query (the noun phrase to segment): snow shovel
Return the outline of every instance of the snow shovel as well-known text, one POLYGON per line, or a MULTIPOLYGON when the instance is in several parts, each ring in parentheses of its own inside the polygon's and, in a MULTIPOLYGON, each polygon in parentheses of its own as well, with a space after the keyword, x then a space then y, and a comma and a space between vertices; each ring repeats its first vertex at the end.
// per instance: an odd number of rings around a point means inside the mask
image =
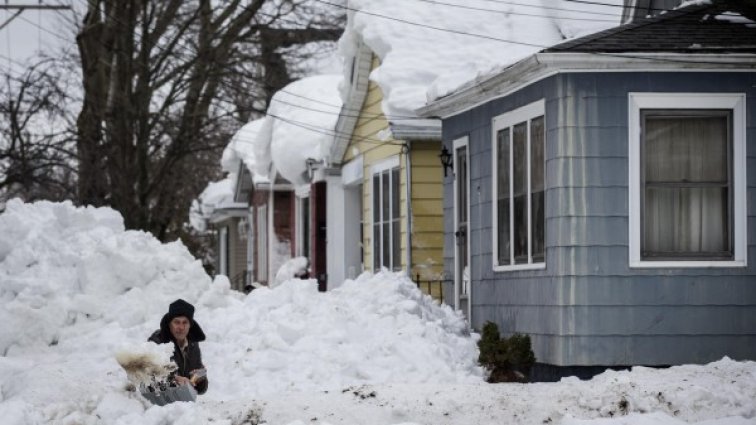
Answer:
POLYGON ((196 399, 197 393, 195 389, 190 385, 171 386, 159 385, 156 387, 151 385, 149 386, 140 386, 140 392, 147 400, 156 405, 163 406, 178 401, 187 401, 194 402, 196 399))

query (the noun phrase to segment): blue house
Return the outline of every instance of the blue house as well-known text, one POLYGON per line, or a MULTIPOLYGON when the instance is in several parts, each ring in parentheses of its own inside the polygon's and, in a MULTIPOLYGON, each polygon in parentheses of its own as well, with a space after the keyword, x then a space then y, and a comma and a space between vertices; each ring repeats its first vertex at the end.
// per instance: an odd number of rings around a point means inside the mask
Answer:
POLYGON ((454 280, 444 296, 467 315, 473 328, 480 329, 488 320, 497 323, 503 334, 530 334, 541 380, 567 373, 588 376, 608 367, 636 365, 659 366, 713 361, 725 356, 737 359, 756 359, 756 8, 743 2, 717 2, 692 5, 650 17, 644 14, 623 25, 545 49, 482 81, 475 81, 421 109, 422 116, 443 118, 443 148, 452 153, 454 173, 445 179, 445 267, 454 280))

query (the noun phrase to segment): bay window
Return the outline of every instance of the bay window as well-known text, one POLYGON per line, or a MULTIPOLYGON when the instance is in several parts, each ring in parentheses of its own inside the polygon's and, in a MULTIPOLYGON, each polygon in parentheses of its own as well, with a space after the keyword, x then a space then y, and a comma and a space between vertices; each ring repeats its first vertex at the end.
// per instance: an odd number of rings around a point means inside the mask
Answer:
POLYGON ((544 101, 538 101, 494 118, 493 123, 493 212, 494 222, 493 241, 494 253, 493 257, 495 270, 508 270, 528 268, 543 268, 545 264, 545 134, 544 101))

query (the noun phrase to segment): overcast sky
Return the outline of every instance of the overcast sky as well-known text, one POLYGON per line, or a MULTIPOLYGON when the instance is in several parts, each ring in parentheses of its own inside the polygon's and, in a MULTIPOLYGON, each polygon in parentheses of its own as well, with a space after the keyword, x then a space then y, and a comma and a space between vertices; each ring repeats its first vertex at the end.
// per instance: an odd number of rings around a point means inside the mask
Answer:
MULTIPOLYGON (((40 51, 51 54, 62 48, 75 49, 75 37, 73 12, 69 10, 25 10, 5 27, 0 30, 0 67, 7 70, 9 63, 16 75, 25 67, 21 65, 33 60, 40 51)), ((0 5, 37 5, 41 3, 37 0, 0 0, 0 5)), ((74 5, 85 2, 83 0, 42 0, 42 4, 50 5, 57 4, 74 5)), ((0 10, 0 23, 4 23, 18 11, 16 10, 0 10)))

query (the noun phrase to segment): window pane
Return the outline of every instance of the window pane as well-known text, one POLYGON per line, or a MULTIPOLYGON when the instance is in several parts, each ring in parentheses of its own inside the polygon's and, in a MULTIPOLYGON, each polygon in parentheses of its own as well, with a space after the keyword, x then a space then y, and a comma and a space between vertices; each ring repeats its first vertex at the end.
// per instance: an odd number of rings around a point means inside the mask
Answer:
POLYGON ((400 225, 399 219, 398 218, 392 222, 392 264, 393 270, 397 271, 401 269, 401 260, 400 256, 401 250, 400 225))
POLYGON ((698 111, 697 115, 684 111, 642 111, 644 119, 643 156, 644 196, 641 251, 644 258, 680 258, 703 257, 732 258, 731 211, 731 172, 729 166, 731 143, 729 132, 729 115, 721 111, 698 111))
POLYGON ((514 213, 514 250, 515 264, 528 263, 527 238, 527 222, 528 218, 527 203, 527 134, 527 123, 521 123, 513 126, 513 159, 512 163, 513 167, 514 213))
POLYGON ((726 255, 730 251, 728 209, 728 188, 687 188, 647 187, 645 194, 645 210, 644 243, 642 248, 644 255, 683 256, 692 256, 703 254, 713 254, 726 255))
POLYGON ((382 226, 383 233, 382 234, 382 263, 381 265, 389 269, 393 268, 392 267, 391 262, 391 235, 390 222, 385 222, 382 226))
POLYGON ((461 223, 467 223, 467 157, 466 153, 468 148, 464 147, 456 150, 456 154, 457 176, 456 175, 458 194, 457 205, 459 206, 458 211, 458 221, 461 223))
POLYGON ((508 265, 511 263, 510 256, 510 215, 509 211, 510 207, 510 194, 509 169, 510 129, 508 128, 498 132, 497 137, 497 193, 497 218, 498 232, 497 236, 498 242, 497 251, 498 265, 508 265))
POLYGON ((647 116, 645 131, 645 177, 647 182, 726 182, 728 178, 727 116, 710 117, 704 116, 691 117, 647 116))
POLYGON ((544 118, 542 116, 531 120, 531 226, 532 230, 531 235, 531 245, 533 262, 543 262, 545 249, 545 207, 544 203, 545 199, 545 186, 544 182, 545 176, 544 169, 545 165, 544 150, 544 118))
POLYGON ((388 170, 381 173, 382 199, 381 198, 382 206, 382 213, 381 220, 384 221, 390 220, 390 203, 391 197, 389 176, 389 172, 388 170))
POLYGON ((373 177, 373 223, 380 223, 380 207, 381 203, 380 184, 379 174, 375 174, 373 177))
POLYGON ((380 240, 381 242, 381 236, 380 231, 381 227, 380 223, 373 224, 373 256, 374 260, 373 269, 375 272, 379 271, 382 263, 381 257, 381 253, 382 255, 380 240))
POLYGON ((391 211, 392 209, 391 219, 399 218, 400 214, 400 187, 399 168, 395 168, 391 170, 391 182, 392 200, 391 211))

